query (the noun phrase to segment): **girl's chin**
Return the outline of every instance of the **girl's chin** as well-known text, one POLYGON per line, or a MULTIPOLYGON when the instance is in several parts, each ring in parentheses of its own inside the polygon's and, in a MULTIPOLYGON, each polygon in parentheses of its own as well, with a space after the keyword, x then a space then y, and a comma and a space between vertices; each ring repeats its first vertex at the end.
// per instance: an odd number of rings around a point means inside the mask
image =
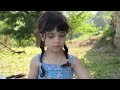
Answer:
POLYGON ((62 48, 55 48, 51 49, 53 52, 58 52, 62 50, 62 48))
POLYGON ((47 49, 52 51, 53 52, 58 52, 64 49, 60 48, 62 47, 56 48, 51 47, 53 48, 47 48, 47 49))

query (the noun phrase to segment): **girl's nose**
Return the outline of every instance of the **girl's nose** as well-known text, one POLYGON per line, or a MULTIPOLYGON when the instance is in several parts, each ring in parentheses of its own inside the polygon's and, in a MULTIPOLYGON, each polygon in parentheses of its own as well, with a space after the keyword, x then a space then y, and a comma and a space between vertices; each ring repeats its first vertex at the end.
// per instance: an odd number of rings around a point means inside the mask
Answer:
POLYGON ((57 35, 55 38, 55 42, 58 42, 56 43, 60 42, 60 39, 57 35))

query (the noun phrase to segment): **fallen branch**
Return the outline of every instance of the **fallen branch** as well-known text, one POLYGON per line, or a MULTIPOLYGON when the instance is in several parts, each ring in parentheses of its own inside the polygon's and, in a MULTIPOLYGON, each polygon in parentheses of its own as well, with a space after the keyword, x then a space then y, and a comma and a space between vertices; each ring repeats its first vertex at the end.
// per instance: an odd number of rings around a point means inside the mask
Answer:
POLYGON ((12 75, 5 78, 8 79, 21 79, 26 76, 25 75, 23 72, 22 74, 12 75))
MULTIPOLYGON (((13 50, 9 47, 5 45, 1 42, 0 43, 1 44, 4 46, 3 48, 7 47, 5 48, 8 48, 11 52, 19 54, 23 53, 27 54, 26 53, 25 51, 15 51, 13 50)), ((0 50, 2 49, 1 47, 0 50)))

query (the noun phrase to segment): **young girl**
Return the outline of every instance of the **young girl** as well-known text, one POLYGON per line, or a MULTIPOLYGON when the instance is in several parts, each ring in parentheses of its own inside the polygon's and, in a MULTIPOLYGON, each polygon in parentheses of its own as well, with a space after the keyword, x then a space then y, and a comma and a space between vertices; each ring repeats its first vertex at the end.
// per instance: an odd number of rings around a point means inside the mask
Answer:
POLYGON ((65 17, 61 12, 55 11, 47 11, 42 14, 44 15, 41 15, 38 21, 38 28, 40 35, 40 42, 41 54, 37 54, 31 61, 30 66, 30 73, 29 71, 28 79, 72 79, 73 77, 73 73, 75 72, 80 79, 90 79, 90 77, 87 71, 82 65, 79 59, 75 57, 72 55, 68 54, 68 49, 65 43, 66 39, 66 35, 69 31, 69 26, 65 17), (44 48, 46 45, 47 49, 45 50, 44 48))

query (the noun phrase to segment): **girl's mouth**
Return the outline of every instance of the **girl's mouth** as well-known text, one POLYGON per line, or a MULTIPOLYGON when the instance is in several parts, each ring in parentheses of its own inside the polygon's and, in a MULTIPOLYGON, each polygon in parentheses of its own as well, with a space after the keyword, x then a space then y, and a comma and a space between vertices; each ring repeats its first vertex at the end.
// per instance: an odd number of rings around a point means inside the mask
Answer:
POLYGON ((56 47, 56 48, 61 46, 59 44, 58 46, 54 46, 52 47, 56 47))

